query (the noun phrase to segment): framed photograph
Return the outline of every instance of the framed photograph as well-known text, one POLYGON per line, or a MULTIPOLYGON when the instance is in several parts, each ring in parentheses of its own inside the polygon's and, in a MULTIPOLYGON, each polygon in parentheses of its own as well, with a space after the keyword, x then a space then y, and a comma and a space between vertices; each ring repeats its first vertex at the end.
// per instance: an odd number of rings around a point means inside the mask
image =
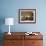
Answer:
POLYGON ((36 23, 36 9, 19 9, 19 15, 18 13, 19 17, 19 21, 17 22, 22 23, 36 23))

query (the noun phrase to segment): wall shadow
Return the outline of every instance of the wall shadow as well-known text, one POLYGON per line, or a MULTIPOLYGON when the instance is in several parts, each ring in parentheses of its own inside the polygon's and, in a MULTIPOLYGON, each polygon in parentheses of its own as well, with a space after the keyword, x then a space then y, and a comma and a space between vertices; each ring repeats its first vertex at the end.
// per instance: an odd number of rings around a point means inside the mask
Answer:
POLYGON ((4 46, 3 43, 4 36, 3 35, 4 33, 2 31, 2 26, 4 25, 5 21, 5 17, 4 16, 0 16, 0 46, 4 46))

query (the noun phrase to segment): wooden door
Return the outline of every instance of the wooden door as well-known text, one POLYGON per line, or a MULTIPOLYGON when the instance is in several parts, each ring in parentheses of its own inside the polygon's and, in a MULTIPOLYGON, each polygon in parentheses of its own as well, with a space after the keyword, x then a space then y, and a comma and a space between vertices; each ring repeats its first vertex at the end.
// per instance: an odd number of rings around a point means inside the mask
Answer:
POLYGON ((23 40, 5 40, 4 42, 4 46, 23 46, 23 40))
POLYGON ((24 46, 43 46, 43 41, 41 40, 24 40, 24 46))

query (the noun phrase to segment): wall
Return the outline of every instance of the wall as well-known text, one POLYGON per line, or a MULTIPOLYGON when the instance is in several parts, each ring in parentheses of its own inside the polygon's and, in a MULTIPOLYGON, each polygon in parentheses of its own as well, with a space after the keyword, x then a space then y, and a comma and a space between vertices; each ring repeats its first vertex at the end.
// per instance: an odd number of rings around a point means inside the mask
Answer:
MULTIPOLYGON (((32 32, 30 31, 36 31, 45 32, 46 30, 45 26, 46 28, 45 24, 46 26, 46 6, 45 8, 46 1, 44 0, 40 1, 42 0, 1 0, 1 12, 0 16, 5 17, 5 18, 8 17, 13 17, 15 19, 15 23, 14 26, 11 27, 11 31, 23 31, 21 32, 26 31, 32 32), (36 24, 19 24, 18 21, 18 9, 32 9, 32 8, 36 9, 36 24)), ((6 25, 2 25, 2 29, 1 27, 2 32, 8 31, 8 27, 6 25)))

